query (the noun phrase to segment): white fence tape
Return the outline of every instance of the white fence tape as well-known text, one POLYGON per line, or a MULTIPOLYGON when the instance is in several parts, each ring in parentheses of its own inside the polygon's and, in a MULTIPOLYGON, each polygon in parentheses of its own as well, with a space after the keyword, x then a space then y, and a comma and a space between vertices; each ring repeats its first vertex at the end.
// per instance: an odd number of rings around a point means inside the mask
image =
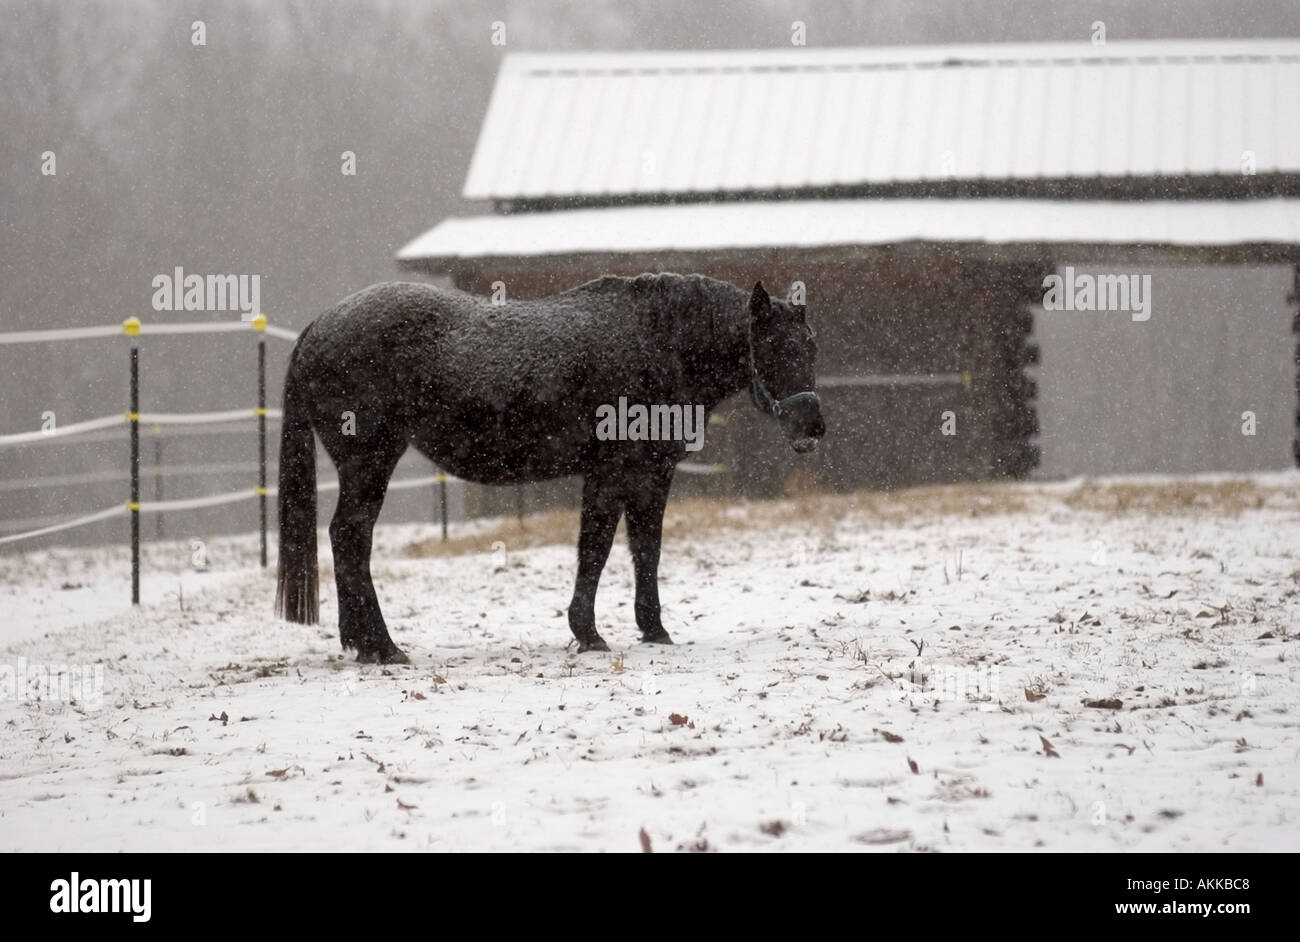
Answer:
POLYGON ((225 322, 165 323, 141 322, 139 330, 140 335, 166 335, 216 333, 231 332, 248 332, 254 329, 252 321, 223 321, 225 322))
MULTIPOLYGON (((255 332, 293 341, 298 336, 295 332, 269 325, 263 315, 254 320, 188 323, 161 323, 143 324, 134 318, 124 324, 5 332, 0 334, 0 346, 68 340, 121 337, 134 333, 147 336, 216 333, 255 332)), ((43 442, 84 435, 82 441, 108 441, 119 437, 88 434, 132 422, 154 425, 204 425, 242 421, 261 415, 272 421, 282 418, 281 410, 261 410, 249 408, 205 413, 142 413, 133 417, 123 413, 52 428, 0 436, 0 447, 43 442)), ((251 489, 228 494, 186 499, 134 504, 140 513, 155 513, 222 505, 258 497, 261 489, 251 489)), ((121 504, 95 513, 0 537, 0 545, 80 527, 129 513, 129 505, 121 504)), ((96 475, 62 476, 69 481, 82 480, 88 482, 96 475)), ((50 487, 50 478, 42 483, 50 487)), ((27 482, 2 482, 12 484, 27 482)))
POLYGON ((724 464, 696 464, 689 462, 681 462, 676 466, 676 470, 687 473, 702 474, 711 474, 724 473, 728 471, 729 467, 724 464))
MULTIPOLYGON (((387 490, 390 491, 407 489, 435 484, 441 481, 453 482, 459 479, 446 475, 439 474, 389 482, 387 490)), ((333 481, 333 486, 337 489, 337 481, 333 481)))
MULTIPOLYGON (((142 514, 182 511, 216 506, 254 499, 259 496, 259 491, 255 488, 218 495, 159 501, 141 501, 138 510, 142 514)), ((90 524, 127 513, 129 508, 124 504, 100 512, 29 531, 0 537, 0 545, 90 524)), ((428 486, 442 482, 452 483, 462 480, 449 475, 436 474, 391 481, 387 488, 389 492, 428 486)), ((729 469, 724 465, 695 465, 683 463, 678 465, 678 469, 694 473, 723 473, 729 469)), ((318 482, 317 492, 336 491, 340 482, 336 479, 318 482)), ((278 493, 278 487, 267 487, 267 497, 275 497, 278 493)))
POLYGON ((231 493, 194 498, 146 502, 140 502, 139 511, 143 514, 195 509, 233 503, 258 497, 258 489, 247 489, 231 493))
MULTIPOLYGON (((193 498, 140 502, 138 511, 142 514, 170 512, 216 506, 254 499, 259 496, 258 490, 254 488, 224 494, 193 498)), ((125 503, 96 513, 23 532, 0 537, 0 544, 5 544, 90 524, 129 513, 129 508, 125 503)), ((431 485, 442 481, 453 482, 460 479, 440 474, 391 481, 387 490, 393 491, 431 485)), ((339 485, 338 479, 319 482, 317 492, 338 490, 339 485)), ((267 497, 278 496, 278 487, 267 487, 267 497)))
POLYGON ((77 328, 35 330, 0 333, 0 345, 42 342, 61 340, 86 339, 104 337, 125 336, 122 325, 113 325, 109 326, 93 326, 77 328))
POLYGON ((0 436, 0 446, 15 445, 82 434, 88 432, 111 427, 128 421, 124 414, 113 416, 107 416, 55 428, 0 436))
MULTIPOLYGON (((185 464, 141 465, 140 476, 142 482, 149 482, 158 478, 169 479, 186 476, 198 476, 212 474, 255 474, 259 469, 258 462, 249 461, 245 462, 215 462, 208 464, 185 464)), ((129 481, 132 475, 127 471, 114 471, 110 470, 51 476, 31 479, 23 478, 0 480, 0 492, 49 488, 53 487, 129 481)), ((276 463, 272 462, 267 465, 268 474, 274 475, 278 468, 276 463)))
MULTIPOLYGON (((20 331, 0 333, 0 345, 127 336, 122 324, 112 325, 20 331)), ((254 321, 221 321, 217 322, 175 323, 139 323, 139 335, 158 335, 237 332, 258 332, 254 321)), ((263 332, 268 335, 292 341, 297 339, 298 334, 290 330, 266 324, 263 332)))
POLYGON ((816 381, 817 389, 830 388, 924 385, 944 385, 969 383, 969 375, 962 373, 942 373, 940 374, 879 374, 867 376, 841 376, 819 377, 816 381))
POLYGON ((295 332, 287 329, 274 326, 268 324, 265 329, 265 333, 271 336, 291 341, 296 341, 299 335, 295 332))
MULTIPOLYGON (((117 416, 107 416, 46 430, 0 435, 0 447, 31 443, 85 433, 130 422, 125 413, 117 416)), ((257 410, 252 408, 202 413, 140 413, 139 420, 143 425, 193 425, 226 423, 257 418, 257 410)), ((278 409, 266 409, 267 420, 280 420, 283 412, 278 409)))
MULTIPOLYGON (((199 427, 189 427, 179 426, 165 435, 166 439, 232 434, 249 435, 248 428, 216 427, 205 426, 199 427)), ((107 433, 93 433, 78 437, 77 443, 125 442, 127 430, 123 427, 107 433)), ((142 428, 140 433, 142 444, 158 436, 156 432, 149 432, 142 428)), ((268 410, 267 421, 278 421, 281 417, 280 410, 268 410)), ((47 441, 43 435, 39 440, 28 442, 30 446, 47 441)), ((240 423, 247 421, 242 418, 236 421, 240 423)), ((123 418, 123 425, 127 424, 123 418)))
POLYGON ((125 505, 119 505, 100 512, 27 532, 0 537, 0 544, 8 543, 61 531, 111 518, 128 513, 125 505))
MULTIPOLYGON (((245 408, 215 412, 193 413, 140 413, 139 420, 142 424, 159 425, 192 425, 228 422, 254 418, 257 414, 255 409, 245 408)), ((280 410, 266 409, 267 418, 280 419, 282 415, 280 410)))

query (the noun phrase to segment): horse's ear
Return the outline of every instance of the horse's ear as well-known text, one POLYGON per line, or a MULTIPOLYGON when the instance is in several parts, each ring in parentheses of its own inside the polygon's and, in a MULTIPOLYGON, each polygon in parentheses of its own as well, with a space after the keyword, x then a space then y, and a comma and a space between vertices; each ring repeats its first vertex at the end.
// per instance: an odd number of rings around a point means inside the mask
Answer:
POLYGON ((771 306, 770 297, 759 280, 755 285, 749 303, 749 312, 751 321, 760 321, 770 316, 771 312, 771 306))

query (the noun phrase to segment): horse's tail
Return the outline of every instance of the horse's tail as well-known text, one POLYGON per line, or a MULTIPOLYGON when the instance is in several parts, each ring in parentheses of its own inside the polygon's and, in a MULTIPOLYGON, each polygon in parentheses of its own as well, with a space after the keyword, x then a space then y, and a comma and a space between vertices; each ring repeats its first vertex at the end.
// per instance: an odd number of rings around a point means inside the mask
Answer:
POLYGON ((275 609, 277 615, 293 622, 312 624, 319 622, 319 599, 317 554, 315 441, 303 394, 296 347, 285 380, 279 464, 278 525, 279 534, 278 575, 275 609))

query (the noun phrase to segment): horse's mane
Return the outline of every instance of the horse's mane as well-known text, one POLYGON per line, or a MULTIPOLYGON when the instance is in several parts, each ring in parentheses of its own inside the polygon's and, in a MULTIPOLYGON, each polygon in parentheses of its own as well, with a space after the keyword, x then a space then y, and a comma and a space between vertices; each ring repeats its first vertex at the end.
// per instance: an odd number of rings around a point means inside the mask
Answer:
POLYGON ((645 273, 634 277, 606 275, 578 286, 573 292, 615 293, 631 300, 631 315, 645 319, 664 343, 679 351, 713 347, 742 323, 741 315, 745 310, 745 292, 730 283, 701 274, 645 273))

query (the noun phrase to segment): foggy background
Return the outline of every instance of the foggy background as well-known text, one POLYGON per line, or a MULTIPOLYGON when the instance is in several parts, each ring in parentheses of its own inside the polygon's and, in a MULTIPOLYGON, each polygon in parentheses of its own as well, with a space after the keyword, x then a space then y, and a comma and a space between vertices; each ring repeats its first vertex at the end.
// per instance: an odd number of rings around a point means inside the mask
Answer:
MULTIPOLYGON (((1085 40, 1095 19, 1105 22, 1107 40, 1300 36, 1300 4, 1278 0, 1193 0, 1165 3, 979 0, 701 3, 695 0, 470 3, 427 0, 376 2, 168 2, 24 2, 1 0, 0 24, 0 330, 117 323, 129 316, 167 320, 238 318, 238 314, 153 313, 151 278, 180 266, 192 274, 260 274, 262 307, 272 322, 298 330, 339 298, 370 283, 401 277, 392 257, 399 246, 450 214, 483 210, 458 196, 500 59, 507 51, 789 47, 791 21, 806 22, 808 46, 1085 40), (57 177, 41 176, 41 153, 57 154, 57 177), (341 175, 341 152, 357 153, 357 176, 341 175), (191 45, 191 22, 205 22, 207 46, 191 45), (508 45, 491 45, 491 23, 506 23, 508 45)), ((0 347, 0 434, 38 429, 45 410, 65 424, 126 409, 128 348, 122 341, 85 341, 0 347)), ((142 409, 185 413, 252 406, 255 394, 255 342, 252 334, 146 340, 142 345, 142 409)), ((0 480, 126 468, 125 429, 118 442, 78 441, 0 450, 0 480)), ((0 491, 0 521, 31 520, 97 511, 125 498, 125 483, 0 491)), ((251 422, 247 435, 168 441, 167 463, 256 459, 251 422)), ((166 497, 188 497, 252 486, 252 477, 212 475, 169 480, 166 497)), ((195 514, 200 527, 252 528, 257 508, 250 502, 195 514)), ((276 406, 288 342, 268 340, 269 400, 276 406)), ((61 542, 121 537, 121 520, 59 535, 61 542)), ((389 500, 429 503, 429 495, 408 492, 389 500)))

